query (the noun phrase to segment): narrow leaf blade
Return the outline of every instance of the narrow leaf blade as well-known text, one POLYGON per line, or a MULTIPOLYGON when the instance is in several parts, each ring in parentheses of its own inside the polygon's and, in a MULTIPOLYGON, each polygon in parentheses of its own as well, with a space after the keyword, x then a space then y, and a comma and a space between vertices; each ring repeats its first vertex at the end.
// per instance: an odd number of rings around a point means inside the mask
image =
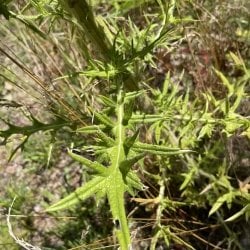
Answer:
POLYGON ((51 212, 59 210, 68 208, 76 204, 77 203, 86 199, 97 192, 100 188, 101 189, 105 188, 105 178, 101 177, 96 177, 90 181, 83 186, 79 188, 74 192, 62 199, 56 203, 45 210, 47 212, 51 212))
POLYGON ((72 151, 68 150, 68 154, 75 160, 83 164, 97 172, 99 174, 103 176, 107 176, 108 174, 108 169, 104 166, 101 164, 97 162, 94 162, 84 157, 74 153, 72 151))

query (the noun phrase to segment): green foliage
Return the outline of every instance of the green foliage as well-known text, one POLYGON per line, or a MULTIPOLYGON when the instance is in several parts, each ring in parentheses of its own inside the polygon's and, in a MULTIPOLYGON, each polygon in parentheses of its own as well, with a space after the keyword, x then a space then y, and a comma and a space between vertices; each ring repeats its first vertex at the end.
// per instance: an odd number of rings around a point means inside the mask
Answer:
MULTIPOLYGON (((124 200, 124 192, 135 187, 142 189, 139 179, 135 179, 135 176, 132 171, 132 166, 146 155, 141 153, 143 152, 160 155, 180 154, 190 152, 187 150, 181 150, 178 148, 169 148, 162 146, 136 142, 138 132, 128 140, 125 139, 126 129, 128 129, 129 120, 127 120, 129 116, 125 114, 131 110, 124 108, 125 103, 134 101, 137 95, 133 93, 126 93, 126 95, 122 89, 118 91, 117 99, 117 103, 115 108, 116 112, 116 122, 112 121, 103 114, 94 114, 99 122, 100 122, 108 128, 113 127, 112 132, 114 139, 103 133, 104 132, 98 133, 100 127, 96 126, 92 126, 92 128, 79 129, 80 132, 86 132, 95 130, 99 136, 99 143, 105 145, 107 149, 103 149, 103 152, 107 153, 110 164, 108 168, 97 162, 92 162, 89 160, 70 151, 69 152, 72 158, 80 162, 95 171, 97 176, 96 176, 82 187, 78 188, 75 192, 66 197, 46 210, 48 212, 70 207, 81 200, 82 201, 90 196, 100 192, 104 195, 107 195, 116 229, 117 237, 120 243, 121 249, 128 249, 130 244, 128 224, 126 218, 124 200), (124 119, 126 116, 126 121, 124 126, 124 119)), ((113 102, 110 101, 111 107, 113 107, 113 102)))
MULTIPOLYGON (((244 61, 239 53, 228 50, 224 58, 217 58, 220 52, 212 41, 207 41, 208 50, 204 54, 191 50, 202 46, 192 45, 188 35, 183 27, 187 24, 194 29, 202 26, 204 22, 197 22, 196 17, 203 18, 192 9, 198 9, 207 16, 212 5, 206 1, 208 11, 204 11, 196 1, 103 1, 102 6, 99 1, 72 1, 68 0, 50 1, 32 0, 17 8, 13 3, 13 10, 9 11, 9 2, 1 2, 0 13, 19 28, 13 39, 14 43, 24 46, 39 63, 29 67, 24 64, 31 59, 21 54, 16 56, 2 45, 0 51, 15 67, 11 70, 1 62, 1 75, 3 79, 38 99, 43 103, 51 118, 40 120, 30 110, 27 115, 22 114, 22 118, 28 118, 29 124, 20 125, 2 117, 3 124, 8 128, 0 130, 1 144, 7 146, 13 135, 21 135, 22 139, 11 153, 10 161, 20 148, 23 156, 40 165, 47 164, 52 160, 52 168, 58 160, 53 153, 53 145, 57 143, 68 148, 67 152, 71 159, 85 168, 83 186, 74 186, 63 198, 46 208, 47 213, 65 209, 74 210, 77 204, 85 204, 93 195, 98 203, 106 197, 110 208, 115 233, 121 249, 134 248, 126 211, 128 205, 126 192, 139 201, 145 201, 140 207, 146 207, 140 215, 150 213, 150 217, 156 218, 152 226, 152 238, 150 249, 156 249, 158 244, 171 248, 180 245, 188 249, 203 248, 189 238, 195 237, 213 248, 218 247, 210 242, 195 234, 199 229, 192 229, 202 221, 204 227, 208 229, 215 220, 216 224, 210 227, 224 226, 222 237, 229 237, 221 241, 226 247, 234 236, 228 223, 245 216, 246 221, 249 217, 249 182, 247 178, 242 182, 234 172, 235 154, 229 147, 230 141, 233 137, 244 138, 249 142, 250 121, 248 115, 241 111, 244 101, 249 100, 249 88, 250 72, 248 63, 244 61), (172 59, 167 57, 180 45, 184 51, 188 51, 195 62, 195 66, 178 67, 168 66, 172 59), (42 80, 28 68, 41 69, 40 64, 51 73, 45 73, 47 81, 42 80), (202 79, 205 74, 214 76, 210 87, 199 90, 202 79), (221 65, 224 60, 230 63, 234 73, 228 74, 221 65), (161 71, 164 80, 159 83, 154 79, 159 77, 157 70, 161 71), (190 228, 185 223, 191 219, 198 219, 190 228), (200 66, 201 62, 194 58, 198 55, 208 64, 200 66), (175 222, 166 222, 166 218, 175 218, 175 222), (163 53, 163 67, 158 61, 163 53), (44 144, 34 139, 37 134, 44 144), (104 16, 103 10, 105 6, 109 10, 104 16), (20 79, 15 70, 22 72, 20 79), (193 232, 187 237, 181 236, 193 232), (47 141, 45 134, 51 138, 47 141), (41 154, 32 152, 38 150, 41 154), (65 133, 66 128, 71 132, 65 133)), ((16 101, 8 101, 1 98, 1 104, 17 110, 23 106, 16 101)), ((7 22, 3 27, 3 35, 10 34, 7 22)), ((71 168, 71 164, 62 167, 67 171, 71 168)), ((49 194, 49 202, 54 202, 53 195, 49 194)), ((195 31, 189 35, 195 37, 195 31)), ((235 247, 240 245, 235 241, 235 247)))
POLYGON ((2 143, 2 144, 6 144, 10 137, 14 134, 18 134, 22 135, 24 139, 23 140, 11 153, 9 160, 11 160, 14 155, 17 151, 19 149, 23 149, 30 136, 40 131, 45 132, 43 131, 48 131, 52 130, 56 131, 61 128, 70 124, 61 119, 54 121, 50 124, 45 124, 39 121, 31 114, 27 117, 32 123, 31 125, 23 126, 19 126, 9 123, 11 122, 4 121, 5 124, 8 125, 8 129, 0 131, 0 136, 4 139, 2 143))

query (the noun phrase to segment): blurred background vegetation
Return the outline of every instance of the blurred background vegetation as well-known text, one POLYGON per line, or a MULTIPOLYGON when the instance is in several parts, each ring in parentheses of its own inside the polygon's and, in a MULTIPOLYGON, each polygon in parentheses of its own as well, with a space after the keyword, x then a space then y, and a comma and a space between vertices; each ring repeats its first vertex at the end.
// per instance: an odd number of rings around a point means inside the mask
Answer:
MULTIPOLYGON (((250 214, 250 120, 250 1, 169 0, 107 1, 95 0, 87 1, 93 10, 95 20, 105 35, 98 43, 94 28, 82 28, 79 19, 71 17, 66 1, 46 0, 2 0, 0 4, 0 134, 1 141, 0 154, 0 249, 22 249, 10 235, 6 219, 11 202, 16 197, 11 213, 11 225, 16 236, 42 249, 118 249, 112 233, 113 223, 106 199, 97 202, 92 198, 70 209, 51 214, 43 214, 44 209, 89 180, 91 173, 69 157, 65 148, 73 146, 78 149, 91 145, 96 138, 76 133, 76 129, 92 122, 92 110, 101 111, 104 105, 99 100, 100 95, 114 97, 113 76, 122 71, 122 81, 129 82, 128 87, 146 90, 145 95, 138 98, 134 108, 134 114, 163 115, 166 119, 157 118, 140 125, 140 137, 144 142, 191 149, 196 153, 169 157, 149 155, 135 167, 147 189, 137 193, 135 197, 126 196, 126 207, 132 235, 133 249, 250 249, 250 226, 248 221, 250 214), (111 63, 115 61, 116 67, 111 63)), ((97 156, 85 152, 90 159, 97 156)))

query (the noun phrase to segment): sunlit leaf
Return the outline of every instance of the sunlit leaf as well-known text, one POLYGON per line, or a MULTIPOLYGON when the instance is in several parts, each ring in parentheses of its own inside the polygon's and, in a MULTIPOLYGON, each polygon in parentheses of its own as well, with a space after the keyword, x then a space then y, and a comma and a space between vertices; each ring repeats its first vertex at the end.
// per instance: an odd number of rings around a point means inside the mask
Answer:
POLYGON ((248 212, 248 216, 250 216, 250 204, 248 204, 239 211, 224 221, 228 222, 233 221, 243 215, 247 213, 245 212, 248 212))
POLYGON ((228 79, 227 79, 223 73, 215 69, 214 69, 216 73, 220 78, 225 87, 227 87, 227 88, 229 92, 229 96, 233 95, 234 93, 234 88, 233 84, 230 83, 228 79))
POLYGON ((68 208, 82 201, 95 194, 98 190, 107 188, 106 179, 103 177, 99 177, 99 176, 94 178, 83 186, 79 188, 75 191, 61 200, 46 209, 46 212, 51 212, 59 210, 68 208))
POLYGON ((223 204, 224 203, 230 201, 232 201, 232 195, 234 195, 230 192, 228 193, 227 193, 218 198, 216 202, 214 204, 209 212, 209 216, 210 216, 218 210, 223 204))
POLYGON ((93 162, 86 158, 82 156, 72 152, 71 150, 68 150, 69 155, 75 160, 81 163, 97 172, 99 174, 103 176, 107 176, 108 174, 108 169, 104 166, 101 164, 97 162, 93 162))
POLYGON ((175 148, 172 148, 164 146, 149 144, 136 142, 133 146, 133 150, 137 151, 138 152, 145 152, 158 155, 169 155, 180 154, 193 152, 191 150, 175 148))

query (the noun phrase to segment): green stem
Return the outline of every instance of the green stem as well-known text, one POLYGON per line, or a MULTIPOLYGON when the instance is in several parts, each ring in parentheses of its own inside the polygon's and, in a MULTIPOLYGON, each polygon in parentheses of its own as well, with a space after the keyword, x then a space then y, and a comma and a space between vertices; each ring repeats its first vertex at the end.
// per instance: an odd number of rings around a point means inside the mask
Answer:
POLYGON ((120 165, 126 158, 123 145, 125 138, 125 128, 123 124, 124 110, 123 89, 119 87, 117 98, 117 121, 115 131, 115 145, 113 148, 111 155, 112 160, 110 180, 110 184, 108 196, 109 202, 111 209, 112 214, 115 224, 115 230, 120 246, 121 250, 128 250, 130 243, 130 235, 127 221, 125 208, 124 199, 125 186, 121 171, 120 170, 120 165))

